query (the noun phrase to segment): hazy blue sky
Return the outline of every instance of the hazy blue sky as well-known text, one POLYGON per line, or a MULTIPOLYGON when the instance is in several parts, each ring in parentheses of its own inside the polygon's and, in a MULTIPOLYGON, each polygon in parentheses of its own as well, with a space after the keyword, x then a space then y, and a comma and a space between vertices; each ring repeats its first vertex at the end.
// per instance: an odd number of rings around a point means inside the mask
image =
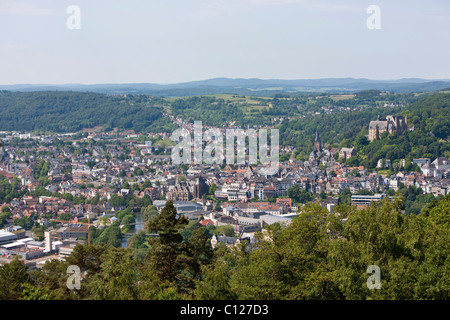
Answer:
POLYGON ((410 77, 433 79, 450 78, 450 0, 248 0, 53 0, 0 0, 0 84, 35 83, 59 84, 64 83, 117 83, 138 82, 171 83, 219 77, 277 79, 296 79, 350 77, 377 79, 396 79, 410 77), (65 23, 70 15, 66 12, 68 5, 77 5, 80 9, 81 30, 69 30, 65 23), (370 30, 365 24, 370 15, 366 11, 369 5, 378 5, 381 11, 381 29, 370 30))

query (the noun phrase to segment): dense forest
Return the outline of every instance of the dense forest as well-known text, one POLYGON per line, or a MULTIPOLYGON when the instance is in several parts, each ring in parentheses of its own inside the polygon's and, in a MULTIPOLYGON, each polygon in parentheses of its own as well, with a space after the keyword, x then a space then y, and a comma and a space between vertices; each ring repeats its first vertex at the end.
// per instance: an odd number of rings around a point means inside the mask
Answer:
POLYGON ((162 115, 163 108, 161 106, 162 100, 158 98, 139 95, 118 95, 114 96, 96 93, 57 91, 29 92, 16 92, 0 91, 0 127, 4 130, 52 132, 75 132, 85 128, 91 128, 102 125, 106 131, 116 127, 124 129, 132 129, 138 132, 156 132, 170 124, 162 115))
POLYGON ((146 246, 140 249, 120 248, 105 244, 85 246, 77 245, 66 261, 52 260, 39 269, 27 271, 22 261, 16 260, 0 267, 0 299, 46 300, 51 299, 70 300, 85 299, 132 300, 141 299, 163 300, 178 299, 226 300, 232 299, 257 300, 273 299, 277 300, 324 299, 342 300, 389 299, 450 299, 450 195, 430 203, 419 215, 404 215, 401 199, 376 202, 361 211, 349 206, 342 206, 331 216, 326 209, 314 204, 309 204, 302 208, 301 213, 286 226, 277 224, 266 226, 265 232, 257 234, 251 247, 244 240, 240 245, 229 247, 221 244, 212 249, 206 229, 197 224, 188 238, 181 236, 189 221, 183 216, 179 216, 170 200, 160 214, 149 220, 148 229, 158 232, 159 237, 146 239, 146 246), (82 277, 80 289, 69 289, 67 285, 69 264, 80 267, 82 277), (379 289, 374 289, 370 280, 372 268, 378 268, 380 275, 379 289))

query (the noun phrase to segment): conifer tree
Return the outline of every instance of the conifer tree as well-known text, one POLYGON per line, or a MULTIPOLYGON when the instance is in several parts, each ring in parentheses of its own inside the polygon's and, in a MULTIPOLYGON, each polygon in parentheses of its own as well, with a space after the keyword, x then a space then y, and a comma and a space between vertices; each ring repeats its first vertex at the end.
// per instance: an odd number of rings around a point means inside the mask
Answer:
POLYGON ((182 266, 181 255, 186 251, 186 247, 183 242, 183 238, 180 232, 188 222, 188 219, 183 216, 179 217, 172 201, 168 200, 158 217, 150 221, 147 229, 158 232, 159 237, 154 239, 151 244, 152 248, 150 255, 150 257, 152 264, 156 270, 158 275, 161 280, 166 280, 170 282, 177 280, 177 276, 182 266))

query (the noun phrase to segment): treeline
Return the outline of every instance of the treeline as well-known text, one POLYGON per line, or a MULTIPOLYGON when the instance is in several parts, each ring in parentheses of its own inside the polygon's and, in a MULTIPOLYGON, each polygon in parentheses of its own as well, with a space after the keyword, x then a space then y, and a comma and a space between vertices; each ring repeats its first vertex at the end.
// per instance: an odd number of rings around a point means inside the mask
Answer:
POLYGON ((225 122, 241 119, 243 119, 245 116, 239 104, 233 103, 220 98, 205 96, 193 96, 195 97, 180 98, 173 101, 170 106, 173 115, 180 116, 184 119, 191 122, 196 121, 202 121, 204 125, 222 127, 225 122))
POLYGON ((270 125, 274 117, 290 117, 310 115, 329 106, 355 107, 362 106, 375 107, 385 102, 403 103, 414 101, 415 97, 411 94, 382 94, 376 90, 367 90, 357 93, 353 98, 337 99, 332 99, 330 95, 306 93, 300 94, 279 94, 271 98, 264 98, 252 97, 253 102, 232 100, 211 96, 198 96, 170 99, 139 94, 117 95, 111 95, 89 92, 55 91, 20 92, 0 91, 0 126, 5 130, 49 132, 75 132, 85 128, 100 126, 106 131, 116 128, 130 130, 141 133, 148 132, 171 132, 177 128, 168 117, 163 117, 162 113, 164 109, 189 121, 201 121, 206 125, 221 127, 228 122, 233 121, 240 127, 270 125), (257 101, 261 102, 255 105, 257 101))
POLYGON ((403 114, 408 116, 408 125, 412 125, 416 128, 432 135, 439 139, 448 139, 450 135, 450 119, 449 115, 450 107, 450 93, 442 93, 438 94, 428 95, 410 105, 403 114))
POLYGON ((352 300, 375 299, 432 299, 445 300, 450 298, 450 195, 437 201, 433 201, 419 215, 404 215, 401 200, 375 202, 365 210, 357 210, 353 207, 345 206, 338 208, 339 215, 330 215, 327 210, 319 205, 310 204, 303 207, 300 214, 287 227, 276 224, 267 227, 263 233, 257 233, 254 244, 250 247, 243 241, 240 245, 229 247, 222 244, 213 249, 203 227, 198 227, 185 242, 181 233, 188 222, 183 216, 178 216, 173 204, 169 201, 158 217, 150 221, 148 228, 159 233, 159 237, 148 239, 146 249, 115 248, 107 245, 77 246, 66 261, 53 260, 45 264, 42 269, 28 272, 22 262, 16 260, 0 268, 0 299, 115 299, 124 300, 150 299, 154 300, 185 299, 226 300, 232 299, 255 300, 311 299, 352 300), (70 290, 67 286, 67 268, 70 264, 78 266, 82 273, 81 288, 70 290), (378 281, 373 282, 373 270, 378 270, 378 281))
MULTIPOLYGON (((155 132, 160 130, 157 121, 163 118, 162 113, 162 106, 163 100, 159 98, 140 95, 114 96, 88 92, 51 91, 35 92, 18 92, 0 91, 0 125, 3 130, 55 132, 75 132, 85 128, 90 128, 103 125, 106 130, 113 128, 133 129, 137 132, 155 132)), ((167 119, 161 122, 163 128, 167 127, 167 119)))
MULTIPOLYGON (((374 108, 387 103, 404 104, 418 99, 412 94, 382 94, 377 90, 366 90, 357 93, 352 97, 341 99, 333 99, 330 95, 305 93, 301 95, 295 94, 278 94, 271 98, 259 99, 253 96, 252 100, 260 102, 256 106, 247 102, 227 100, 223 98, 217 98, 213 96, 198 96, 183 98, 178 98, 170 103, 170 108, 173 114, 178 115, 189 121, 201 120, 203 124, 220 127, 225 123, 231 121, 235 121, 238 126, 270 125, 274 117, 284 117, 309 116, 314 113, 323 111, 321 107, 327 107, 374 108)), ((311 118, 304 120, 311 122, 311 118)))

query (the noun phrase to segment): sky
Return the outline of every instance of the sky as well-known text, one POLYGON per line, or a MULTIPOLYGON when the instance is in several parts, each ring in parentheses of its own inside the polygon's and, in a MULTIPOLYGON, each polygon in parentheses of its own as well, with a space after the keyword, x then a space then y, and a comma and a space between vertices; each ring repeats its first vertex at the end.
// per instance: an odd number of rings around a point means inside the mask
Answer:
POLYGON ((220 77, 274 79, 361 78, 390 80, 404 78, 450 79, 450 0, 215 0, 34 0, 0 0, 0 84, 137 83, 175 83, 220 77), (67 9, 73 5, 79 8, 79 15, 67 9), (378 7, 378 11, 367 11, 372 4, 378 7))

